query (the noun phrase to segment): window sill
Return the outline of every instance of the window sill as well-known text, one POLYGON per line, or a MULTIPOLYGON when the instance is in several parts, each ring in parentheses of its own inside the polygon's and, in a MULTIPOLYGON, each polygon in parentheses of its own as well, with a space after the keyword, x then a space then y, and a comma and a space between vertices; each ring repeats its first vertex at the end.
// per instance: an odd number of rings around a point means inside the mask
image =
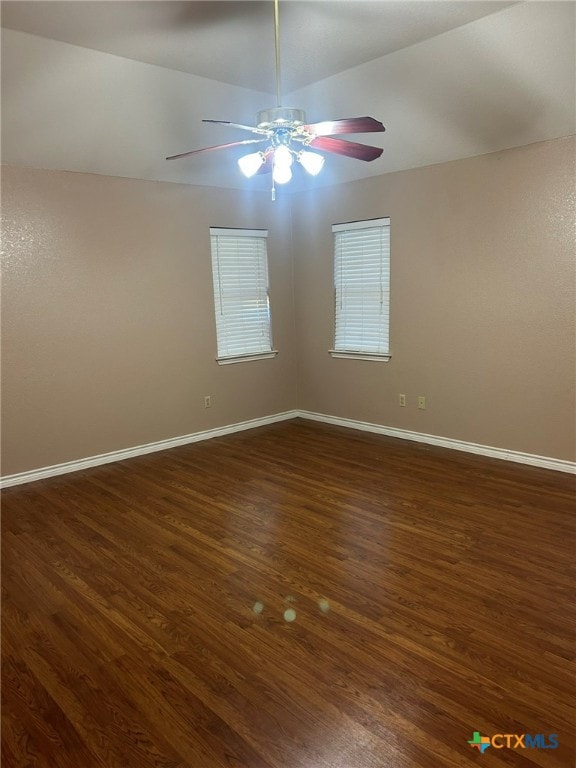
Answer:
POLYGON ((383 362, 388 362, 391 358, 391 354, 378 354, 374 353, 360 352, 337 350, 329 350, 329 354, 333 357, 338 358, 352 359, 372 361, 383 362))
POLYGON ((278 350, 270 350, 272 351, 244 355, 216 358, 216 360, 219 365, 223 365, 239 363, 249 361, 259 360, 273 358, 278 354, 278 350))

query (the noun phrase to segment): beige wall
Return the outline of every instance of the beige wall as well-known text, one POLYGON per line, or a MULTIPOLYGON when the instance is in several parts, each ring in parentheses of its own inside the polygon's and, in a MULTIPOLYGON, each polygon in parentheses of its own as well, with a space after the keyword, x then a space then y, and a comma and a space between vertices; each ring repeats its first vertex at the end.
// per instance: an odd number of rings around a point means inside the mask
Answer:
POLYGON ((272 205, 267 194, 247 195, 238 192, 82 174, 14 168, 3 168, 3 476, 281 412, 295 407, 296 371, 294 354, 292 264, 289 246, 289 212, 279 203, 272 205), (210 225, 269 228, 268 241, 274 342, 280 353, 275 359, 224 366, 216 364, 209 231, 210 225), (204 409, 204 395, 212 395, 212 408, 204 409))
POLYGON ((383 176, 298 196, 293 209, 299 396, 299 407, 307 410, 571 461, 575 459, 575 252, 574 137, 473 158, 383 176), (333 333, 332 246, 331 223, 383 216, 391 216, 391 362, 381 363, 334 359, 328 355, 333 333), (415 399, 421 394, 427 397, 427 410, 418 411, 415 399), (407 407, 398 407, 398 393, 407 394, 407 407))
POLYGON ((272 204, 267 194, 245 195, 236 191, 18 168, 3 168, 3 476, 298 408, 545 456, 574 460, 575 353, 574 294, 574 139, 563 139, 481 157, 387 175, 296 196, 272 204), (392 227, 392 361, 376 363, 330 358, 333 318, 331 223, 390 215, 392 227), (280 353, 276 359, 226 366, 216 365, 208 227, 213 226, 268 227, 274 341, 280 353), (416 409, 417 395, 427 396, 427 411, 416 409), (396 405, 401 391, 409 398, 405 409, 396 405), (210 394, 214 407, 205 411, 202 398, 210 394))

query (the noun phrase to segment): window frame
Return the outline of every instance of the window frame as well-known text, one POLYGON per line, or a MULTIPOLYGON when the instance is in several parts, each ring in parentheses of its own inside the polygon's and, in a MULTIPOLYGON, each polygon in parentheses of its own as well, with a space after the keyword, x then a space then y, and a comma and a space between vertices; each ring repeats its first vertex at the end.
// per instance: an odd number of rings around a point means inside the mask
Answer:
MULTIPOLYGON (((390 343, 390 217, 381 217, 372 219, 335 224, 332 226, 334 259, 333 258, 334 276, 334 347, 328 351, 332 357, 357 359, 382 362, 391 360, 390 343), (350 272, 350 262, 343 266, 343 260, 346 256, 342 251, 342 239, 337 233, 355 232, 370 229, 386 230, 387 236, 380 254, 380 277, 378 283, 374 282, 358 287, 363 290, 362 296, 366 296, 370 289, 380 293, 380 303, 383 308, 383 325, 376 326, 375 316, 371 318, 374 323, 372 330, 378 340, 371 350, 368 345, 358 344, 356 349, 351 344, 349 348, 338 343, 339 320, 341 324, 339 312, 343 302, 343 284, 342 271, 347 267, 350 272), (383 349, 373 349, 377 346, 383 349)), ((374 261, 374 251, 370 255, 374 261)), ((360 311, 358 318, 364 317, 360 311)), ((352 258, 350 253, 347 258, 352 258)))
MULTIPOLYGON (((275 357, 279 352, 273 348, 269 287, 268 258, 267 246, 268 230, 236 228, 210 227, 210 243, 217 352, 216 361, 221 365, 266 359, 275 357), (254 241, 264 241, 263 255, 259 250, 261 243, 256 244, 253 253, 244 254, 253 257, 254 261, 252 267, 255 271, 258 279, 251 290, 251 301, 257 305, 257 315, 265 308, 266 323, 261 318, 246 324, 250 332, 247 342, 256 337, 259 329, 266 341, 260 349, 227 351, 231 347, 238 347, 238 343, 233 340, 230 330, 242 330, 242 322, 236 322, 236 328, 231 324, 227 327, 219 318, 225 315, 225 298, 222 286, 223 280, 229 279, 231 287, 236 279, 239 291, 250 292, 247 288, 238 283, 239 270, 235 276, 232 271, 226 276, 222 274, 225 256, 230 258, 230 253, 219 255, 218 246, 220 241, 224 244, 224 240, 236 240, 250 237, 254 241), (265 294, 265 302, 262 303, 262 294, 265 294)), ((236 302, 236 311, 242 308, 242 299, 236 302)), ((229 307, 234 308, 231 301, 229 307)))

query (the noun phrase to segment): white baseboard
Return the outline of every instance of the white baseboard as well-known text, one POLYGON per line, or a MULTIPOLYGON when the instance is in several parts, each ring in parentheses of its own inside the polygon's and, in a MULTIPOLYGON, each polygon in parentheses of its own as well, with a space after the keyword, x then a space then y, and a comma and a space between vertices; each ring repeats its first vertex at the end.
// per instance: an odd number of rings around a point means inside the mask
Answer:
POLYGON ((298 417, 340 426, 428 444, 480 455, 568 473, 576 474, 576 462, 558 459, 472 443, 453 439, 365 422, 305 411, 298 411, 298 417))
POLYGON ((300 414, 296 411, 285 412, 221 427, 133 447, 126 449, 98 455, 25 472, 11 475, 0 478, 0 488, 8 487, 81 470, 140 456, 150 453, 169 449, 200 441, 295 418, 300 414))
POLYGON ((0 478, 0 488, 4 488, 82 470, 192 443, 299 417, 306 419, 388 436, 481 455, 558 471, 576 474, 576 463, 568 461, 482 445, 453 439, 365 422, 306 411, 293 410, 285 412, 221 427, 112 452, 7 476, 0 478))

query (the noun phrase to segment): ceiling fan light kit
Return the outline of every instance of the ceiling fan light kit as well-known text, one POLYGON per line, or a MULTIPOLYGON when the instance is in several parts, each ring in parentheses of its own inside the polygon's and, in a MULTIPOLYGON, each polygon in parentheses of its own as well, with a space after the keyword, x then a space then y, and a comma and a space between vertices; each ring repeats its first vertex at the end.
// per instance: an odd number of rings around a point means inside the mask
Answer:
POLYGON ((381 156, 384 149, 333 137, 340 134, 382 132, 386 129, 381 122, 369 117, 360 117, 308 124, 304 110, 280 106, 280 60, 278 0, 274 0, 277 106, 257 112, 256 127, 220 120, 202 120, 210 123, 226 125, 256 134, 262 138, 243 140, 178 154, 165 159, 170 160, 215 150, 250 144, 267 144, 266 149, 248 153, 238 160, 238 165, 242 173, 248 178, 260 173, 272 172, 272 200, 275 200, 275 184, 287 184, 293 177, 292 167, 295 159, 309 175, 316 176, 321 170, 326 159, 317 152, 311 152, 310 148, 323 152, 337 154, 365 161, 372 161, 381 156))

